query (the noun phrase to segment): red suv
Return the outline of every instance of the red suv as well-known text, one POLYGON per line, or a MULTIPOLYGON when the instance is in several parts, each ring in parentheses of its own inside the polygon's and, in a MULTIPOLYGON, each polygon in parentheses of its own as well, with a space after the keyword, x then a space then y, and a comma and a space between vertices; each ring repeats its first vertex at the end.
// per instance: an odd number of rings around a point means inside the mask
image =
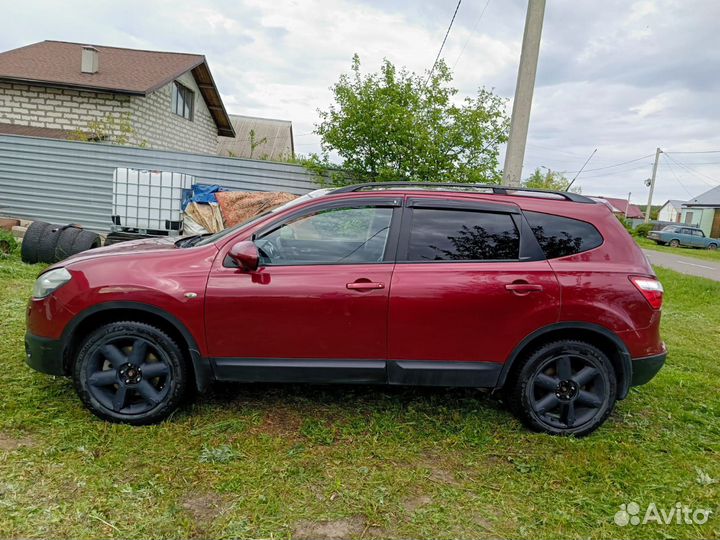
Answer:
POLYGON ((659 333, 663 289, 642 252, 606 206, 576 194, 485 186, 398 183, 361 185, 315 191, 241 225, 207 236, 132 241, 79 254, 49 268, 39 276, 27 311, 27 364, 44 373, 71 376, 81 399, 94 414, 109 421, 144 424, 160 421, 173 412, 193 389, 203 390, 211 381, 347 383, 472 387, 498 389, 517 416, 531 429, 554 434, 586 435, 601 425, 631 386, 646 383, 661 369, 667 354, 659 333))

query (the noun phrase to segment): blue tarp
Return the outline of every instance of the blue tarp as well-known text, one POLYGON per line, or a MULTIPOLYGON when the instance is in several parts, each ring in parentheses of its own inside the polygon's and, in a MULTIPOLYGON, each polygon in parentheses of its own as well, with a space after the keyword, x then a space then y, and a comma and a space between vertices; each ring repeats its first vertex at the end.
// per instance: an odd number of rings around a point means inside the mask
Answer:
POLYGON ((228 190, 218 185, 198 184, 194 184, 192 188, 183 192, 182 209, 184 210, 190 202, 209 204, 218 204, 215 193, 228 190))

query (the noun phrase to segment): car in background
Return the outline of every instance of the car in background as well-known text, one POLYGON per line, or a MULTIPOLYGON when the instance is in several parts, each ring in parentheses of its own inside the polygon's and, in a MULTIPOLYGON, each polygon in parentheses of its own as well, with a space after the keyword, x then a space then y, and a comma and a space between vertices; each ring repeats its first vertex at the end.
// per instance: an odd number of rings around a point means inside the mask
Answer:
POLYGON ((668 245, 671 247, 677 247, 681 246, 704 249, 716 250, 720 244, 720 239, 706 237, 704 232, 700 228, 678 225, 669 225, 658 231, 653 231, 649 232, 647 238, 654 241, 659 245, 668 245))

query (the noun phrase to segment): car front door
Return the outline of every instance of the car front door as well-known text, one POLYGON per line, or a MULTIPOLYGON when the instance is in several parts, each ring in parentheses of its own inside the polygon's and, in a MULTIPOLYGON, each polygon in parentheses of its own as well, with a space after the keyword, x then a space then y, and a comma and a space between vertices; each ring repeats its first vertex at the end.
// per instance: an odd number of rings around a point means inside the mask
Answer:
POLYGON ((417 197, 408 199, 404 213, 396 268, 393 277, 390 296, 388 369, 390 382, 422 384, 428 381, 445 381, 448 385, 471 386, 492 386, 497 379, 502 364, 525 337, 537 329, 559 321, 560 290, 556 276, 540 249, 527 222, 517 206, 508 204, 456 202, 417 197))
POLYGON ((234 267, 226 255, 229 245, 220 253, 209 279, 206 294, 206 325, 207 347, 214 362, 218 378, 241 380, 282 380, 286 371, 293 380, 333 379, 327 368, 336 368, 337 378, 383 380, 386 359, 388 294, 393 270, 401 208, 401 199, 369 197, 361 200, 316 204, 260 229, 252 237, 261 254, 258 271, 246 272, 234 267), (352 373, 342 370, 349 367, 356 370, 352 373))

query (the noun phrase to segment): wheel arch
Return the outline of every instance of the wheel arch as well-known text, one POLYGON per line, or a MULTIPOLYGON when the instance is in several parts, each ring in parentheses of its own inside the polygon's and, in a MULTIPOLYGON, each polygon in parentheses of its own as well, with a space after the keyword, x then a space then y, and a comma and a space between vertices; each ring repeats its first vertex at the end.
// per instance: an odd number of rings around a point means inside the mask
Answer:
POLYGON ((515 348, 505 363, 498 379, 497 388, 503 387, 514 372, 514 366, 529 352, 549 342, 564 339, 581 340, 586 341, 602 350, 609 358, 617 375, 618 383, 618 399, 624 399, 628 392, 632 375, 631 355, 623 342, 614 332, 600 325, 583 322, 563 322, 550 325, 542 328, 525 337, 521 343, 515 348))
POLYGON ((124 320, 130 320, 154 325, 169 334, 187 354, 187 359, 192 367, 195 384, 199 391, 203 391, 213 379, 212 367, 209 362, 203 361, 198 345, 194 337, 184 324, 171 314, 160 308, 151 305, 135 302, 114 301, 96 305, 81 312, 66 326, 61 339, 63 346, 63 365, 66 373, 70 373, 72 359, 84 337, 95 328, 103 324, 124 320))

